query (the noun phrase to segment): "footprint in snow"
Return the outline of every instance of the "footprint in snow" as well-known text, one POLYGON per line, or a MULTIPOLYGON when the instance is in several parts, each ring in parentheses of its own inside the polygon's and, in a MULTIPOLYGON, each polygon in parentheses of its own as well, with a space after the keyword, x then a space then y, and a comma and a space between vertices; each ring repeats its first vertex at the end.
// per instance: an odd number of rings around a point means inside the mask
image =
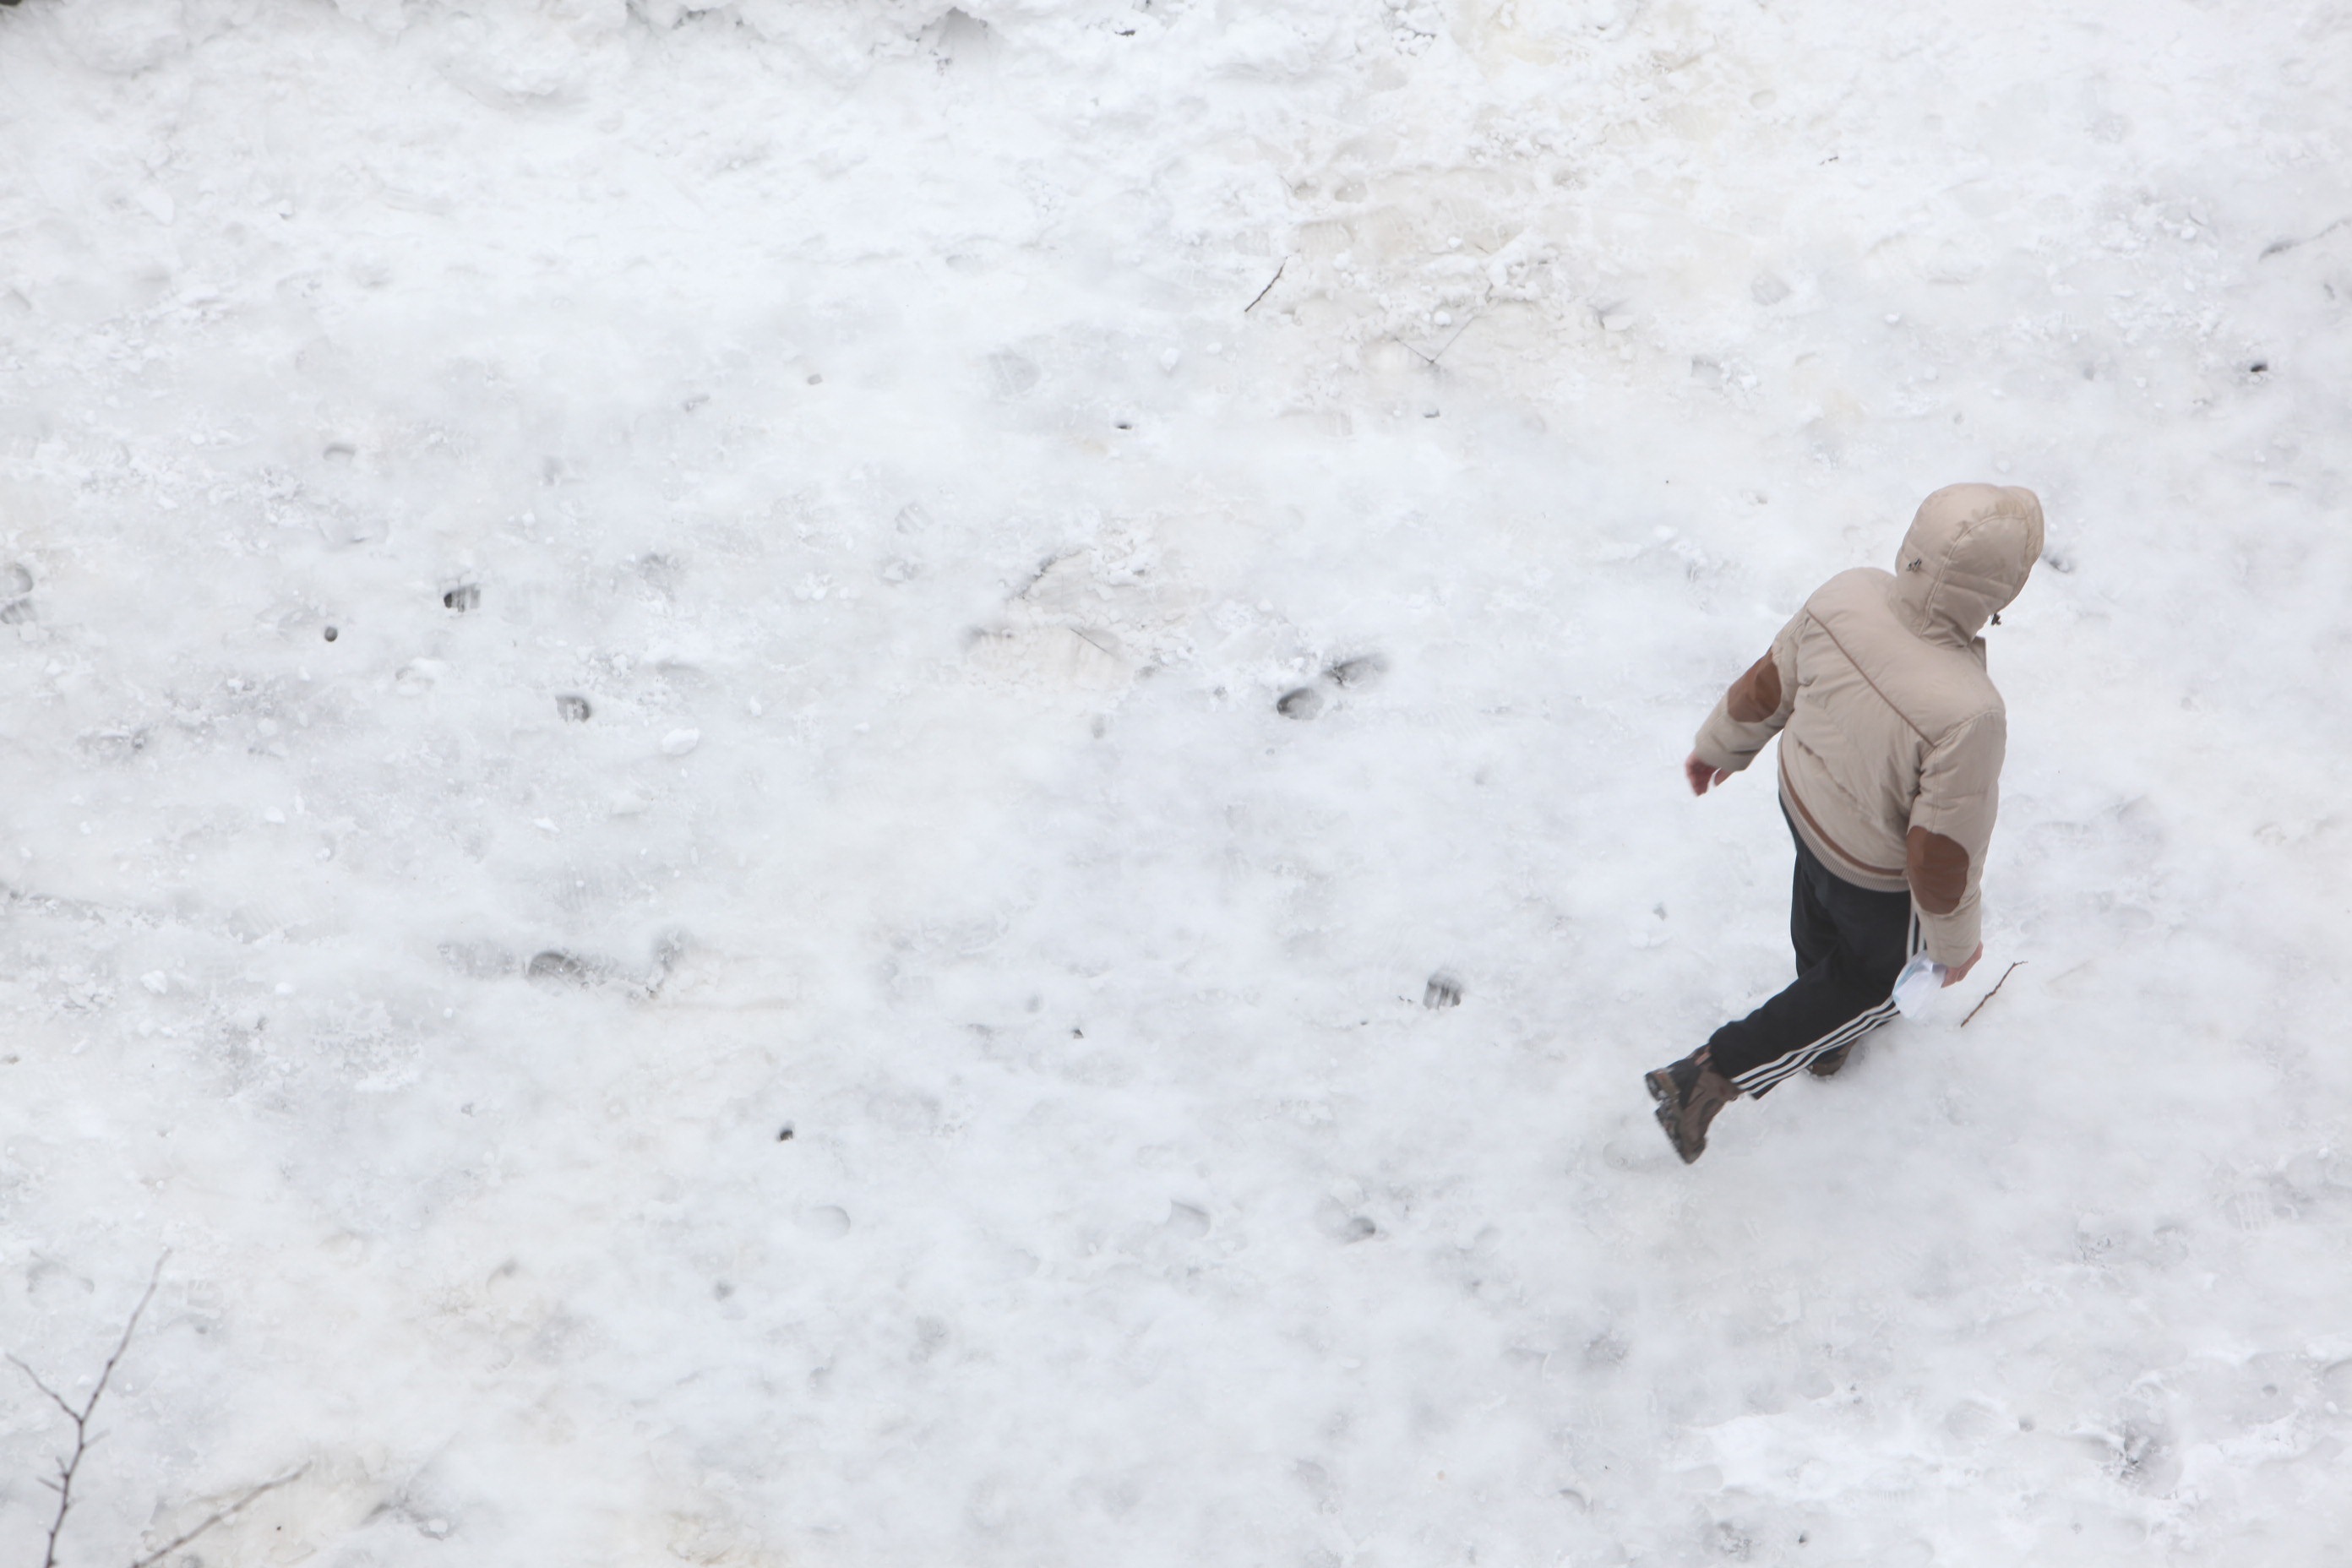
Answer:
POLYGON ((1381 1234, 1380 1227, 1372 1218, 1358 1211, 1352 1202, 1344 1203, 1336 1197, 1326 1197, 1318 1205, 1314 1218, 1315 1226, 1329 1240, 1340 1246, 1349 1246, 1370 1239, 1381 1234))
POLYGON ((1422 1005, 1432 1010, 1458 1006, 1463 1000, 1464 987, 1460 979, 1448 972, 1441 970, 1429 977, 1425 986, 1422 1005))
POLYGON ((557 950, 547 950, 535 954, 525 966, 526 979, 550 988, 563 986, 586 987, 603 978, 597 966, 574 955, 557 950))
POLYGON ((29 570, 21 563, 12 563, 0 570, 0 600, 7 601, 0 608, 0 623, 21 624, 34 619, 34 608, 29 596, 34 587, 34 580, 29 570))
MULTIPOLYGON (((1374 684, 1388 669, 1387 658, 1376 652, 1338 661, 1323 671, 1323 679, 1342 689, 1360 689, 1374 684)), ((1316 719, 1327 706, 1326 697, 1313 686, 1300 686, 1283 694, 1276 703, 1276 711, 1285 717, 1303 721, 1316 719)))

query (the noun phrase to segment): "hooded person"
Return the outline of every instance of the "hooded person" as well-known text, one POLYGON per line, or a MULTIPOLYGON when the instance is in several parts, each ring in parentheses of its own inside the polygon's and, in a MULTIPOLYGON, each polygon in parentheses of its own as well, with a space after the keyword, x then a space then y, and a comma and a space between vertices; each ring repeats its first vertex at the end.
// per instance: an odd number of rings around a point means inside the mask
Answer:
POLYGON ((1700 1156, 1709 1123, 1726 1102, 1763 1093, 1801 1068, 1826 1077, 1842 1067, 1854 1041, 1895 1016, 1892 987, 1911 955, 1924 952, 1957 984, 1980 956, 1979 878, 1992 831, 2005 745, 2005 707, 1988 673, 1981 629, 2020 594, 2043 546, 2040 500, 2026 489, 1970 483, 1942 488, 1921 503, 1890 572, 1861 567, 1824 583, 1779 633, 1768 652, 1733 683, 1701 728, 1685 773, 1696 795, 1746 768, 1777 733, 1779 796, 1797 848, 1791 921, 1798 978, 1746 1018, 1723 1026, 1698 1052, 1645 1076, 1660 1121, 1685 1163, 1700 1156))

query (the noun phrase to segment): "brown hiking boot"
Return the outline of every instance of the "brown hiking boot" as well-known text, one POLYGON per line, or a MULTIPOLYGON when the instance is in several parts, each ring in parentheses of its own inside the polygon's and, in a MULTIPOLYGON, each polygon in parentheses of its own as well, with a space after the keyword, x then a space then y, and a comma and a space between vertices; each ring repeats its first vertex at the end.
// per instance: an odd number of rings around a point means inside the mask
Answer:
POLYGON ((1846 1063, 1853 1046, 1850 1041, 1815 1058, 1807 1064, 1808 1071, 1816 1076, 1824 1078, 1835 1075, 1846 1063))
POLYGON ((1657 1103, 1654 1115, 1684 1163, 1693 1163, 1705 1152, 1706 1130, 1721 1108, 1741 1093, 1728 1079, 1714 1070, 1705 1048, 1692 1056, 1645 1075, 1645 1084, 1657 1103))

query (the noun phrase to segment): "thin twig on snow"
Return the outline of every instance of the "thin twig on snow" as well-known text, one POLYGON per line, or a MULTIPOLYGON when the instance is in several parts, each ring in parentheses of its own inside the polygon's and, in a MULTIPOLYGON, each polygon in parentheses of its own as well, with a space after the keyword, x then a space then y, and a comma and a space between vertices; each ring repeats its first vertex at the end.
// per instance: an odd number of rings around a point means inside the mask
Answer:
POLYGON ((154 1568, 173 1552, 192 1542, 215 1526, 226 1521, 259 1498, 299 1479, 309 1468, 307 1463, 293 1470, 248 1489, 231 1503, 216 1510, 193 1528, 154 1552, 132 1563, 130 1568, 154 1568))
POLYGON ((1286 256, 1278 266, 1276 273, 1244 310, 1244 314, 1249 313, 1272 289, 1286 271, 1288 258, 1286 256))
POLYGON ((2352 222, 2352 217, 2338 218, 2315 233, 2299 239, 2283 239, 2275 241, 2264 248, 2260 254, 2257 260, 2265 260, 2275 255, 2282 254, 2325 238, 2352 222))
POLYGON ((113 1373, 128 1349, 142 1315, 157 1291, 167 1252, 157 1259, 142 1295, 132 1310, 111 1354, 108 1357, 87 1400, 78 1410, 19 1358, 11 1353, 7 1358, 74 1424, 75 1442, 70 1456, 58 1461, 58 1476, 42 1479, 58 1496, 58 1503, 48 1530, 42 1568, 58 1568, 58 1542, 74 1503, 74 1486, 81 1462, 97 1441, 89 1427, 113 1373))
POLYGON ((1962 1020, 1959 1026, 1964 1027, 2000 990, 2013 970, 2028 961, 2012 961, 1992 989, 1986 994, 1962 1020))

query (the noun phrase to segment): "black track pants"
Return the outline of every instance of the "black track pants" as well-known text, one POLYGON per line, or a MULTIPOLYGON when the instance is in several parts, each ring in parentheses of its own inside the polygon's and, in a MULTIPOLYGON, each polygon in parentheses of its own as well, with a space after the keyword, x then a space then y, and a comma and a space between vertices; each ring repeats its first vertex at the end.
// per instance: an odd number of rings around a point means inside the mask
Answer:
POLYGON ((1759 1095, 1824 1053, 1853 1041, 1897 1016, 1891 996, 1894 982, 1921 940, 1909 892, 1877 892, 1860 888, 1833 875, 1795 834, 1797 859, 1792 889, 1791 934, 1796 954, 1797 980, 1745 1018, 1722 1026, 1708 1042, 1713 1067, 1749 1095, 1759 1095))

